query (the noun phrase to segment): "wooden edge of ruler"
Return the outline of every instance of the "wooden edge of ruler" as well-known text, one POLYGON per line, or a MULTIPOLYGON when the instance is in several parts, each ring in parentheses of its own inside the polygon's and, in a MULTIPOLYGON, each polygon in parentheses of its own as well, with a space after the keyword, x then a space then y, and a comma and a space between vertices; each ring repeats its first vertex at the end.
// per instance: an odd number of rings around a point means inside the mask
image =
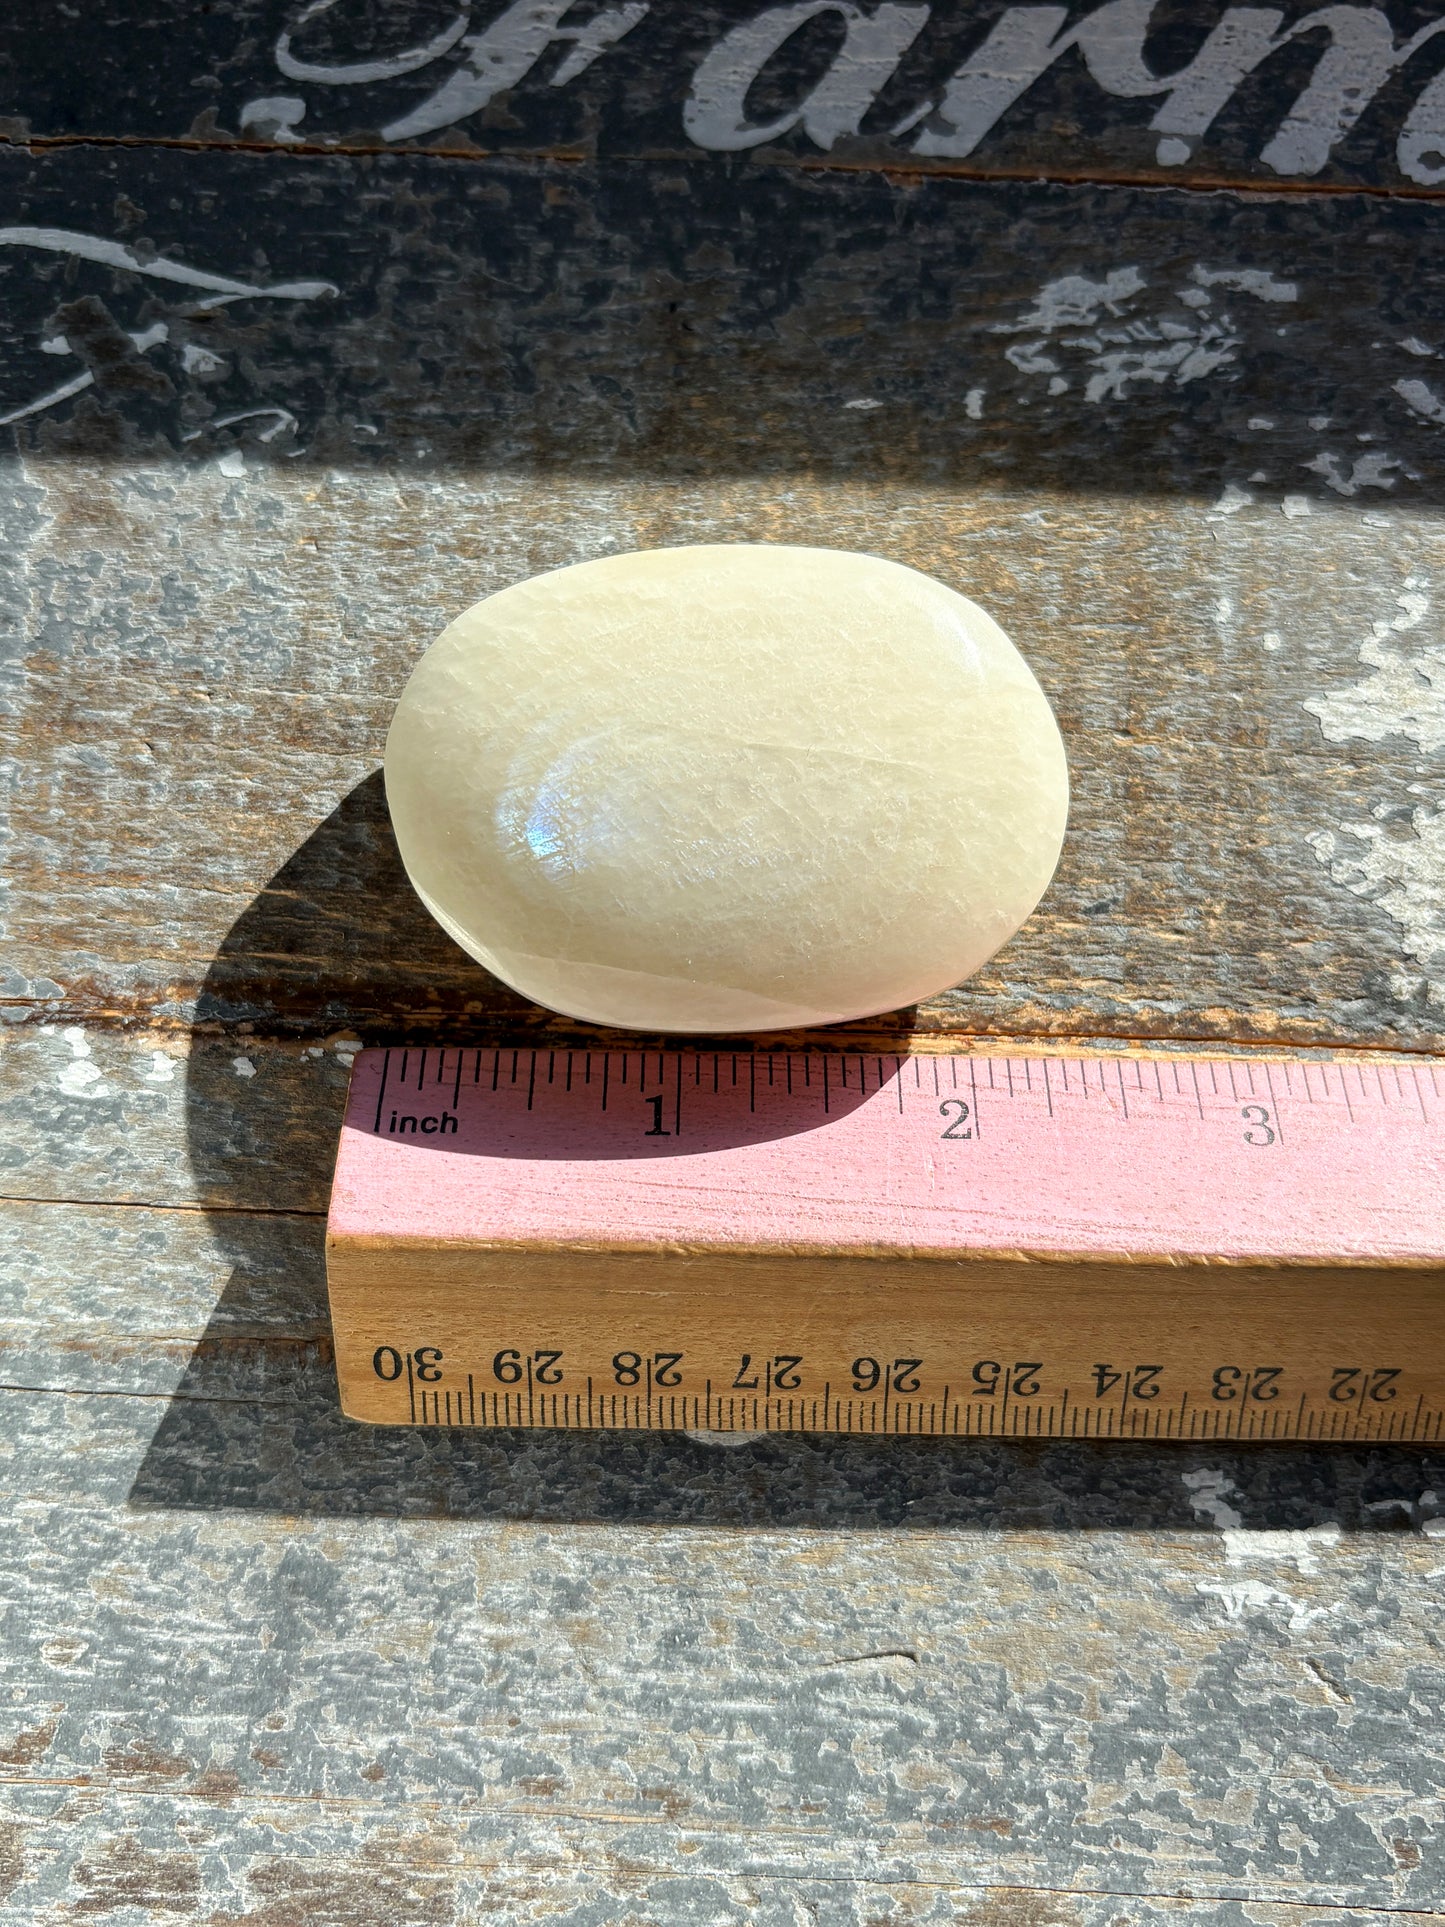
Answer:
POLYGON ((823 1238, 806 1242, 695 1243, 680 1239, 595 1240, 568 1238, 554 1241, 489 1237, 421 1236, 328 1229, 327 1253, 367 1252, 397 1256, 435 1252, 464 1253, 475 1259, 535 1256, 541 1252, 576 1257, 661 1257, 670 1260, 777 1261, 780 1277, 794 1276, 796 1260, 927 1263, 1034 1267, 1225 1271, 1250 1270, 1264 1275, 1293 1270, 1377 1274, 1386 1271, 1443 1274, 1445 1265, 1436 1257, 1385 1257, 1370 1255, 1188 1253, 1175 1255, 1127 1250, 1074 1249, 1026 1250, 1008 1247, 975 1247, 962 1254, 954 1248, 896 1242, 884 1245, 834 1244, 823 1238))
POLYGON ((328 1240, 328 1269, 343 1412, 362 1423, 1075 1437, 1435 1439, 1445 1423, 1445 1278, 1433 1267, 1231 1264, 895 1257, 443 1247, 339 1237, 328 1240))

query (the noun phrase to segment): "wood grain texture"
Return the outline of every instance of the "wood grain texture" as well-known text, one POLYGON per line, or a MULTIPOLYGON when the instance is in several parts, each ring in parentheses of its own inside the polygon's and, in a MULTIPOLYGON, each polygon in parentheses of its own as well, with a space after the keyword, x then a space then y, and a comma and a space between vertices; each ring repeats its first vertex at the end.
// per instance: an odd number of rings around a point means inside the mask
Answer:
POLYGON ((1155 1920, 1296 1927, 1306 1905, 1355 1919, 1439 1909, 1439 1692, 1434 1622, 1444 1461, 1418 1449, 1299 1451, 777 1438, 731 1452, 680 1436, 412 1433, 356 1426, 339 1413, 325 1312, 321 1210, 346 1074, 336 1048, 205 1037, 180 1037, 24 1026, 0 1049, 7 1193, 0 1229, 0 1486, 8 1522, 4 1846, 9 1887, 0 1919, 49 1922, 130 1905, 170 1918, 460 1927, 486 1903, 501 1920, 793 1922, 799 1907, 845 1927, 891 1917, 1049 1927, 1155 1920))
POLYGON ((327 1242, 329 1299, 340 1396, 347 1416, 373 1424, 804 1432, 965 1437, 1408 1441, 1433 1447, 1445 1431, 1445 1293, 1441 1277, 1416 1270, 1034 1263, 966 1260, 518 1251, 332 1237, 327 1242), (1339 1367, 1352 1373, 1350 1404, 1330 1403, 1339 1367))
POLYGON ((1212 520, 1206 505, 1121 502, 1093 511, 1064 499, 833 484, 536 484, 520 479, 425 481, 272 469, 238 481, 210 466, 190 476, 60 461, 23 464, 9 473, 22 646, 12 667, 11 866, 5 961, 14 1015, 255 1025, 318 1037, 350 1027, 375 1042, 436 1035, 481 1041, 507 1028, 575 1036, 496 985, 431 925, 403 883, 375 771, 390 705, 416 656, 454 610, 494 586, 610 548, 681 539, 789 539, 869 548, 929 569, 980 598, 1020 640, 1059 710, 1076 798, 1062 867, 1038 914, 983 973, 893 1027, 1008 1035, 1206 1037, 1432 1047, 1438 1037, 1445 953, 1436 818, 1422 789, 1433 725, 1414 705, 1435 658, 1396 622, 1403 598, 1441 594, 1439 522, 1406 514, 1381 525, 1351 502, 1296 520, 1264 502, 1212 520), (1371 709, 1370 646, 1410 686, 1371 709), (1348 700, 1330 740, 1311 703, 1348 700))
POLYGON ((1278 506, 1286 494, 1367 505, 1441 501, 1437 205, 1342 194, 1304 198, 836 173, 682 158, 670 162, 241 154, 79 146, 34 153, 0 145, 7 239, 0 246, 0 378, 20 446, 41 454, 204 464, 231 450, 263 464, 431 475, 466 468, 561 477, 867 479, 883 487, 1041 489, 1090 497, 1215 499, 1231 482, 1278 506))
POLYGON ((324 1352, 297 1342, 321 1306, 315 1231, 275 1218, 211 1311, 234 1254, 197 1212, 26 1204, 3 1219, 7 1566, 3 1807, 12 1884, 0 1919, 60 1921, 104 1895, 187 1917, 289 1922, 324 1904, 333 1919, 453 1927, 490 1899, 501 1919, 790 1920, 795 1896, 850 1927, 890 1903, 906 1917, 1061 1923, 1153 1919, 1168 1901, 1190 1922, 1290 1920, 1290 1904, 1390 1913, 1438 1909, 1440 1668, 1434 1635, 1438 1542, 1398 1529, 1434 1516, 1440 1465, 1417 1453, 1251 1454, 782 1439, 728 1453, 688 1439, 374 1433, 340 1418, 324 1352), (292 1357, 285 1373, 257 1374, 266 1333, 292 1357))
POLYGON ((1444 936, 1439 821, 1422 778, 1442 739, 1429 612, 1438 590, 1438 424, 1430 418, 1431 211, 934 182, 925 188, 755 170, 744 184, 676 172, 123 151, 4 156, 26 216, 105 238, 120 200, 141 212, 134 269, 35 247, 4 250, 17 399, 79 365, 91 386, 23 420, 4 512, 18 642, 5 675, 14 710, 11 1007, 135 1022, 203 1020, 389 1038, 538 1022, 433 931, 401 885, 373 772, 389 707, 415 657, 458 606, 535 570, 638 544, 696 539, 789 539, 870 549, 928 569, 980 597, 1020 639, 1059 708, 1076 776, 1075 824, 1058 882, 1024 935, 966 989, 897 1024, 1001 1034, 1126 1034, 1429 1046, 1437 1035, 1444 936), (304 270, 331 275, 335 296, 246 296, 217 309, 145 272, 141 254, 243 267, 186 230, 187 205, 219 218, 243 199, 256 288, 304 270), (63 323, 70 359, 40 351, 63 323))

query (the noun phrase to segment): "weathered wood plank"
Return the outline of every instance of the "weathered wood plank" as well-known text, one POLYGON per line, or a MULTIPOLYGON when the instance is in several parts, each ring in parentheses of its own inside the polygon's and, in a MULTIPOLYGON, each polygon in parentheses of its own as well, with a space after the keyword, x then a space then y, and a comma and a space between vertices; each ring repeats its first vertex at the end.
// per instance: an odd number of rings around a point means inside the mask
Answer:
POLYGON ((184 1041, 173 1034, 134 1037, 69 1027, 62 1031, 27 1028, 7 1033, 0 1057, 0 1187, 8 1197, 207 1207, 219 1215, 234 1210, 324 1215, 347 1081, 346 1053, 312 1047, 262 1048, 249 1037, 184 1041))
POLYGON ((385 1433, 350 1426, 338 1415, 322 1358, 265 1387, 219 1337, 303 1317, 315 1233, 289 1219, 264 1225, 270 1265, 239 1266, 168 1405, 155 1397, 234 1257, 227 1230, 190 1213, 29 1205, 4 1212, 0 1343, 60 1384, 85 1333, 110 1381, 75 1372, 70 1391, 4 1391, 0 1491, 7 1521, 4 1792, 15 1920, 133 1881, 141 1905, 167 1876, 202 1918, 223 1905, 268 1921, 268 1895, 343 1894, 371 1871, 404 1919, 461 1921, 489 1879, 502 1917, 527 1919, 528 1882, 589 1920, 583 1888, 678 1919, 787 1918, 794 1893, 848 1923, 893 1897, 926 1919, 994 1905, 989 1889, 1064 1890, 1048 1922, 1143 1918, 1157 1895, 1212 1904, 1199 1919, 1242 1924, 1261 1905, 1438 1911, 1441 1672, 1435 1645, 1441 1542, 1402 1528, 1438 1514, 1439 1459, 1404 1453, 1243 1453, 779 1439, 729 1452, 685 1439, 385 1433))
POLYGON ((613 155, 752 154, 804 164, 1011 174, 1370 185, 1420 193, 1441 185, 1441 110, 1430 90, 1442 64, 1438 9, 1406 0, 1318 9, 1312 0, 1286 0, 1269 12, 1178 0, 1114 0, 1039 11, 982 0, 856 8, 710 0, 679 7, 495 4, 476 10, 421 0, 381 0, 362 11, 248 0, 208 11, 170 0, 130 9, 122 33, 93 5, 70 36, 38 34, 22 12, 7 21, 0 43, 8 67, 5 139, 51 141, 91 136, 324 150, 418 145, 459 154, 528 150, 613 155))
POLYGON ((1350 499, 1441 499, 1438 296, 1430 262, 1441 212, 1432 205, 1341 194, 1303 199, 893 177, 687 160, 659 163, 266 155, 75 146, 33 154, 0 145, 0 182, 9 221, 0 250, 0 408, 29 448, 135 459, 148 452, 198 462, 245 446, 253 458, 429 472, 459 465, 694 477, 798 474, 901 484, 1048 486, 1067 493, 1207 496, 1261 473, 1264 499, 1352 491, 1350 499))
POLYGON ((1064 866, 1042 912, 989 972, 918 1019, 947 1029, 1428 1044, 1437 1036, 1444 937, 1439 821, 1422 778, 1443 740, 1428 619, 1437 580, 1439 466, 1428 376, 1434 289, 1418 268, 1433 212, 934 182, 920 188, 756 169, 746 182, 495 162, 487 172, 422 157, 373 161, 119 152, 0 156, 28 218, 105 236, 123 192, 164 257, 197 255, 187 209, 244 205, 257 288, 306 268, 334 276, 337 296, 252 296, 218 309, 146 272, 32 247, 4 250, 10 344, 30 357, 30 392, 82 360, 92 386, 19 424, 28 452, 7 474, 4 518, 16 622, 11 830, 18 848, 6 960, 12 1007, 141 1022, 190 1019, 393 1036, 536 1021, 432 930, 400 883, 373 771, 389 706, 417 652, 459 605, 520 575, 620 546, 690 539, 793 539, 878 549, 975 592, 1017 633, 1059 706, 1075 770, 1077 808, 1064 866), (63 324, 71 361, 38 351, 63 324))
POLYGON ((4 1214, 4 1361, 65 1392, 5 1392, 0 1492, 8 1522, 4 1840, 10 1919, 45 1921, 99 1900, 282 1925, 323 1906, 341 1921, 461 1922, 484 1896, 501 1918, 612 1919, 616 1908, 656 1907, 667 1920, 788 1919, 795 1899, 840 1922, 872 1920, 889 1900, 915 1917, 1058 1924, 1159 1918, 1166 1896, 1185 1922, 1297 1921, 1299 1900, 1423 1912, 1438 1907, 1438 1542, 1388 1531, 1434 1515, 1441 1465, 1419 1454, 1196 1454, 782 1441, 728 1453, 669 1436, 625 1440, 391 1435, 347 1426, 316 1350, 279 1385, 254 1357, 320 1305, 316 1230, 293 1219, 248 1224, 247 1245, 188 1367, 178 1359, 237 1257, 230 1223, 208 1228, 199 1213, 28 1206, 4 1214))
POLYGON ((21 600, 10 786, 13 851, 5 948, 11 1013, 148 1022, 248 1023, 318 1036, 350 1026, 370 1037, 481 1037, 543 1021, 463 956, 422 913, 401 875, 374 772, 390 706, 414 658, 455 608, 531 571, 633 543, 766 536, 870 548, 935 571, 989 605, 1027 650, 1059 710, 1074 772, 1074 819, 1060 872, 1039 913, 984 973, 905 1023, 1006 1035, 1104 1033, 1432 1046, 1438 1037, 1445 957, 1440 832, 1428 780, 1442 734, 1429 612, 1441 592, 1441 527, 1434 517, 1364 513, 1352 502, 1299 519, 1262 500, 1225 516, 1194 506, 832 486, 414 480, 277 468, 248 477, 50 461, 11 470, 9 501, 21 600))
POLYGON ((367 1800, 267 1801, 262 1817, 227 1803, 170 1794, 26 1798, 12 1790, 3 1805, 3 1874, 14 1900, 0 1905, 0 1921, 42 1927, 133 1909, 131 1919, 203 1919, 213 1927, 306 1927, 323 1920, 338 1927, 463 1927, 481 1917, 519 1923, 564 1922, 567 1927, 617 1927, 666 1922, 668 1927, 793 1927, 800 1920, 840 1927, 876 1927, 877 1922, 974 1923, 974 1927, 1354 1927, 1423 1927, 1439 1915, 1415 1908, 1333 1909, 1255 1900, 1195 1901, 1170 1895, 1083 1894, 940 1877, 931 1868, 898 1878, 873 1870, 814 1876, 793 1866, 797 1854, 755 1855, 735 1871, 699 1863, 696 1840, 684 1835, 678 1860, 657 1851, 655 1823, 620 1830, 600 1844, 563 1837, 544 1813, 493 1831, 484 1818, 458 1818, 455 1804, 416 1817, 374 1795, 367 1800))

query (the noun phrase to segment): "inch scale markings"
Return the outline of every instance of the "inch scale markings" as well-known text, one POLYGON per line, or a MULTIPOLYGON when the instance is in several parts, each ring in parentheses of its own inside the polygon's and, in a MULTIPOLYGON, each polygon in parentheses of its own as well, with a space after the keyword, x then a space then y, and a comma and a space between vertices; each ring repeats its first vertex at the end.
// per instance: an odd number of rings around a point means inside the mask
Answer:
POLYGON ((328 1226, 328 1269, 343 1409, 366 1422, 443 1426, 825 1431, 1031 1438, 1438 1441, 1445 1433, 1445 1081, 1437 1064, 1097 1056, 1026 1058, 771 1052, 425 1048, 361 1052, 354 1067, 328 1226))

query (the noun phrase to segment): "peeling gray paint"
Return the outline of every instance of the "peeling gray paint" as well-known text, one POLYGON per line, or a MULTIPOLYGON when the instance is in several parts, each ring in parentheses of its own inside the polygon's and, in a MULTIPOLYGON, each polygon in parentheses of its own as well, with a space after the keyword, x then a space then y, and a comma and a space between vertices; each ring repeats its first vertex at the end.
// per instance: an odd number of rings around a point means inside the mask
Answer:
MULTIPOLYGON (((1378 905, 1401 927, 1404 967, 1394 979, 1402 997, 1425 990, 1433 1006, 1445 1003, 1445 810, 1432 806, 1442 795, 1439 771, 1428 761, 1416 766, 1424 781, 1408 784, 1409 793, 1427 799, 1405 809, 1377 802, 1370 816, 1312 832, 1307 841, 1336 884, 1378 905)), ((1395 600, 1397 613, 1373 622, 1371 633, 1359 646, 1357 658, 1373 672, 1352 685, 1306 701, 1303 707, 1318 718, 1324 737, 1335 744, 1403 737, 1430 759, 1445 749, 1445 650, 1430 638, 1437 625, 1425 577, 1407 574, 1395 600)))

